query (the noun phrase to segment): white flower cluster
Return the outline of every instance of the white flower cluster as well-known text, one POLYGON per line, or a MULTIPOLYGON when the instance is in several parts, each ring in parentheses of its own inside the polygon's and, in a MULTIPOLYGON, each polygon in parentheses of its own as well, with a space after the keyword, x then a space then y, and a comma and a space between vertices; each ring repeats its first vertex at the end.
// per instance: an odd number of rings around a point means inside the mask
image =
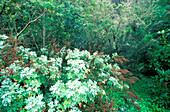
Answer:
MULTIPOLYGON (((97 87, 97 82, 90 80, 87 82, 83 82, 83 83, 78 80, 80 79, 76 79, 73 81, 69 81, 65 84, 61 81, 57 81, 56 84, 51 87, 50 90, 53 96, 56 96, 56 98, 61 97, 59 98, 63 98, 67 97, 66 98, 71 100, 71 104, 70 102, 69 107, 67 103, 67 106, 66 105, 63 107, 67 107, 73 108, 75 105, 76 104, 80 102, 81 101, 87 102, 87 100, 88 98, 92 100, 93 100, 93 96, 94 98, 100 90, 98 86, 97 87)), ((54 105, 58 108, 60 108, 56 106, 60 106, 57 104, 58 105, 54 105)))
POLYGON ((41 85, 41 83, 36 80, 32 80, 31 82, 24 86, 28 89, 25 90, 28 91, 30 93, 33 91, 38 92, 38 90, 41 85))
POLYGON ((120 89, 123 89, 123 85, 121 85, 118 81, 120 80, 113 77, 110 77, 109 79, 112 83, 114 87, 116 87, 120 89))
POLYGON ((43 55, 48 55, 48 50, 45 48, 41 48, 40 50, 43 55))
POLYGON ((39 61, 43 63, 47 63, 48 62, 47 58, 48 57, 44 55, 40 55, 42 56, 38 58, 39 61))
POLYGON ((74 78, 78 78, 82 79, 84 78, 84 74, 86 70, 87 71, 89 67, 89 63, 84 60, 90 59, 88 60, 92 59, 92 57, 88 51, 84 50, 85 51, 80 51, 77 49, 72 50, 68 49, 67 52, 66 61, 67 59, 67 65, 69 66, 64 67, 66 71, 67 69, 67 75, 69 79, 74 78))
POLYGON ((104 60, 102 58, 98 57, 96 57, 94 61, 94 64, 103 64, 104 62, 104 60))
POLYGON ((8 44, 2 45, 6 42, 4 41, 9 38, 8 36, 4 35, 0 35, 0 53, 1 53, 3 48, 8 46, 12 46, 8 44))
POLYGON ((0 35, 0 39, 4 39, 2 40, 7 39, 9 38, 9 37, 5 35, 0 35))
POLYGON ((39 94, 38 96, 32 96, 28 98, 25 102, 26 103, 25 110, 26 108, 28 112, 33 112, 42 111, 42 109, 40 108, 45 107, 45 102, 42 101, 43 97, 44 96, 39 94))
POLYGON ((113 65, 113 67, 117 72, 120 68, 117 63, 113 65))
POLYGON ((63 59, 58 57, 59 58, 50 58, 48 61, 47 56, 41 55, 41 57, 39 57, 35 60, 38 60, 34 63, 33 64, 34 67, 37 68, 41 68, 43 70, 43 74, 46 75, 50 72, 51 76, 50 74, 50 78, 56 78, 57 74, 59 70, 60 67, 61 69, 61 66, 63 59), (49 65, 48 66, 48 67, 45 66, 49 65))
POLYGON ((109 55, 101 55, 101 59, 102 58, 105 60, 103 61, 107 63, 110 59, 111 59, 109 55))
POLYGON ((1 50, 4 46, 3 45, 3 41, 0 41, 0 48, 1 50))
POLYGON ((32 58, 37 57, 37 56, 36 52, 31 51, 31 52, 28 53, 31 59, 32 58))
POLYGON ((16 51, 21 54, 23 59, 27 59, 27 61, 30 55, 29 53, 30 49, 31 48, 25 48, 22 46, 17 47, 18 50, 16 51))
POLYGON ((15 82, 14 83, 8 78, 6 78, 6 79, 2 81, 2 85, 0 91, 0 98, 2 101, 2 105, 5 106, 11 106, 12 101, 17 98, 18 95, 22 95, 20 94, 25 91, 23 88, 20 88, 20 85, 15 82))
MULTIPOLYGON (((50 78, 53 78, 51 79, 56 78, 56 76, 58 73, 60 67, 61 69, 62 59, 63 58, 55 58, 57 59, 53 58, 49 58, 51 59, 47 62, 50 63, 51 61, 51 64, 48 69, 48 70, 50 73, 50 78)), ((58 76, 59 78, 59 75, 58 76)))
MULTIPOLYGON (((13 69, 14 72, 17 72, 23 68, 19 67, 21 66, 15 63, 13 63, 8 67, 6 68, 13 69)), ((15 62, 16 62, 16 61, 15 60, 15 62)))
MULTIPOLYGON (((112 86, 123 89, 123 86, 119 82, 118 78, 111 77, 112 68, 116 70, 115 72, 117 76, 120 73, 116 71, 121 68, 116 64, 112 65, 107 62, 111 59, 108 55, 103 55, 99 56, 95 55, 99 52, 95 52, 92 56, 88 51, 84 50, 85 51, 80 51, 77 49, 72 50, 64 48, 59 52, 63 55, 60 57, 51 57, 48 59, 46 55, 42 55, 38 58, 36 53, 29 50, 29 48, 25 48, 21 46, 18 50, 22 56, 22 61, 17 60, 7 68, 12 69, 18 75, 10 75, 11 78, 16 80, 12 83, 11 79, 6 78, 2 83, 0 91, 0 96, 3 106, 10 106, 13 101, 17 97, 22 94, 24 96, 23 105, 27 105, 23 108, 30 112, 37 111, 42 111, 42 109, 46 107, 44 100, 47 100, 43 96, 42 91, 40 87, 45 82, 50 89, 45 91, 49 96, 49 98, 47 104, 49 107, 49 112, 57 111, 61 110, 65 110, 69 108, 71 109, 70 112, 79 112, 78 108, 75 105, 81 102, 86 102, 91 101, 92 103, 97 93, 101 92, 105 95, 105 91, 97 86, 97 81, 103 81, 107 80, 111 82, 112 86), (93 73, 93 70, 98 79, 88 79, 88 81, 84 80, 88 74, 93 73), (25 67, 20 64, 21 63, 24 65, 28 59, 30 57, 33 64, 29 67, 25 67), (60 102, 62 98, 64 102, 61 105, 60 102), (67 62, 63 62, 64 56, 67 62), (91 69, 91 65, 96 69, 91 69), (21 87, 21 81, 23 84, 21 87), (94 58, 94 64, 93 60, 94 58)), ((0 72, 4 74, 8 71, 3 69, 0 72)), ((46 49, 41 49, 42 52, 46 52, 46 49)), ((125 85, 127 89, 129 85, 125 85)))
POLYGON ((113 53, 112 56, 112 58, 117 57, 119 55, 117 53, 113 53))
POLYGON ((119 80, 113 77, 110 77, 109 80, 112 81, 114 86, 118 85, 119 83, 118 82, 119 80))
POLYGON ((33 59, 37 57, 37 56, 36 52, 32 51, 29 51, 32 49, 28 48, 24 48, 23 46, 18 46, 20 47, 16 47, 18 48, 18 52, 22 55, 23 55, 23 59, 28 59, 29 58, 33 59))
POLYGON ((84 60, 78 60, 80 59, 74 60, 71 59, 67 61, 67 64, 71 67, 66 68, 71 70, 72 69, 75 73, 79 73, 79 70, 84 70, 82 71, 86 70, 86 64, 84 60))
POLYGON ((23 69, 20 73, 21 80, 22 79, 27 79, 36 78, 37 76, 36 72, 34 71, 37 69, 27 67, 23 69))
POLYGON ((80 50, 76 48, 73 50, 68 49, 67 52, 66 60, 71 59, 80 59, 86 57, 88 57, 88 59, 92 59, 92 58, 90 54, 87 50, 79 51, 80 50))

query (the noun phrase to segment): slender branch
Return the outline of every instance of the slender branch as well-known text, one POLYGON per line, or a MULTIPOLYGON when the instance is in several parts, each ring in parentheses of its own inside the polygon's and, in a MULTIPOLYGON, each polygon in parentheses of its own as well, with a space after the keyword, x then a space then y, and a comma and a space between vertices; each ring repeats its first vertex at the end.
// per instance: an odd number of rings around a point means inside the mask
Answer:
POLYGON ((18 39, 18 38, 28 26, 32 23, 36 21, 42 16, 44 15, 46 11, 44 11, 44 13, 39 16, 35 19, 27 23, 25 27, 17 34, 16 39, 18 39))
POLYGON ((2 14, 4 10, 6 5, 5 4, 7 3, 4 3, 3 7, 0 12, 0 17, 1 15, 2 14))
POLYGON ((43 49, 45 46, 45 38, 46 34, 45 23, 45 14, 44 14, 43 27, 43 49))
POLYGON ((48 38, 52 33, 51 31, 46 38, 48 38))

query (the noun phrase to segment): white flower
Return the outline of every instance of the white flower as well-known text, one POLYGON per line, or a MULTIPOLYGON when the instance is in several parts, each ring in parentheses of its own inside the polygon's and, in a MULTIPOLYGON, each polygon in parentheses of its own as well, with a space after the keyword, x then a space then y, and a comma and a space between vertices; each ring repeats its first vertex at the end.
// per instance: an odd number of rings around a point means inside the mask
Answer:
POLYGON ((28 53, 30 49, 31 48, 25 48, 25 52, 28 53))
POLYGON ((41 57, 39 57, 39 61, 40 60, 43 62, 47 62, 47 56, 41 55, 41 57))
POLYGON ((105 90, 103 90, 103 94, 106 95, 105 90))
POLYGON ((52 108, 54 107, 52 100, 49 104, 48 102, 48 106, 52 108))
POLYGON ((37 87, 32 89, 34 90, 32 91, 38 92, 37 87))
POLYGON ((114 67, 117 72, 120 68, 118 65, 119 64, 114 64, 113 67, 114 67))
POLYGON ((58 102, 56 98, 54 102, 55 106, 59 105, 58 104, 58 102))
POLYGON ((3 107, 4 106, 10 106, 11 104, 11 99, 10 98, 6 98, 2 100, 3 107))
POLYGON ((122 85, 118 83, 117 86, 119 89, 123 89, 123 85, 122 85))
POLYGON ((50 112, 54 112, 56 110, 51 108, 47 111, 50 112))
POLYGON ((11 94, 12 93, 8 93, 4 94, 1 98, 3 99, 7 96, 11 94))
POLYGON ((102 76, 106 76, 108 75, 102 72, 102 73, 98 75, 102 77, 102 76))
POLYGON ((30 54, 28 55, 32 56, 37 57, 37 54, 34 52, 32 51, 28 53, 30 54))
POLYGON ((135 100, 134 105, 138 105, 138 104, 135 100))
POLYGON ((34 73, 36 69, 27 67, 25 68, 24 69, 21 73, 20 76, 21 78, 26 77, 29 79, 32 77, 36 77, 38 75, 34 73))
POLYGON ((29 67, 25 67, 27 68, 24 68, 24 71, 29 71, 29 67))
POLYGON ((163 29, 161 33, 165 33, 165 29, 164 31, 163 29))
POLYGON ((77 68, 73 68, 73 70, 76 74, 80 72, 81 71, 77 68))
POLYGON ((48 49, 44 48, 39 49, 42 51, 46 51, 48 49))
POLYGON ((79 94, 86 94, 86 90, 88 93, 88 88, 84 86, 81 86, 80 88, 76 90, 79 94))
POLYGON ((112 56, 113 59, 115 57, 119 55, 117 53, 113 53, 112 56))
POLYGON ((3 44, 3 41, 0 41, 0 46, 4 45, 3 44))
POLYGON ((125 84, 124 85, 125 88, 129 88, 129 85, 125 84))
POLYGON ((68 99, 69 98, 75 94, 75 91, 71 91, 69 89, 66 95, 68 99))
POLYGON ((31 86, 30 88, 29 86, 26 91, 28 91, 32 90, 31 86))
POLYGON ((67 56, 65 58, 66 60, 69 59, 70 55, 68 53, 67 56))
POLYGON ((113 82, 114 86, 118 84, 119 84, 118 81, 119 80, 113 77, 110 77, 109 80, 113 82))
POLYGON ((21 50, 24 50, 24 47, 22 46, 17 47, 21 50))
POLYGON ((85 70, 86 68, 84 63, 83 63, 79 65, 79 69, 80 68, 85 70))
POLYGON ((73 89, 77 88, 81 86, 81 82, 77 80, 79 80, 79 78, 75 79, 72 83, 71 80, 66 83, 66 86, 71 89, 73 89))
POLYGON ((33 96, 30 97, 25 101, 26 103, 25 109, 27 109, 32 112, 35 111, 37 111, 41 109, 41 107, 45 107, 45 103, 42 101, 43 97, 43 95, 38 95, 37 97, 33 96))
POLYGON ((97 55, 98 51, 97 51, 93 53, 94 56, 97 55))
POLYGON ((71 79, 70 82, 69 80, 67 84, 66 82, 66 86, 71 89, 74 89, 75 87, 75 85, 71 83, 71 79))
POLYGON ((0 35, 0 39, 8 39, 9 37, 5 35, 0 35))
POLYGON ((50 62, 55 62, 56 61, 55 58, 50 58, 50 62))
POLYGON ((107 64, 107 66, 110 70, 112 67, 112 65, 111 64, 107 64))
POLYGON ((66 70, 70 70, 72 68, 70 67, 65 67, 66 70))
POLYGON ((52 91, 53 94, 55 94, 59 95, 61 92, 63 88, 64 90, 64 82, 63 84, 61 80, 58 80, 55 85, 51 86, 50 91, 52 91))

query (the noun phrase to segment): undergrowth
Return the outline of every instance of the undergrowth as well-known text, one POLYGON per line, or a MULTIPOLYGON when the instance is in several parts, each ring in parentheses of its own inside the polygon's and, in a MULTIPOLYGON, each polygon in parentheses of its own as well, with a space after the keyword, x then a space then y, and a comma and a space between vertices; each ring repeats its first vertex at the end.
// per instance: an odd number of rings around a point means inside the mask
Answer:
MULTIPOLYGON (((159 81, 157 81, 156 82, 155 77, 148 77, 138 73, 138 76, 140 76, 140 80, 135 83, 131 88, 136 91, 135 92, 139 97, 143 99, 142 102, 138 102, 141 108, 142 112, 169 112, 170 108, 169 110, 168 104, 167 106, 163 103, 166 98, 167 101, 168 100, 168 96, 164 96, 165 98, 164 100, 162 99, 163 97, 159 94, 158 93, 158 92, 162 94, 161 91, 162 89, 159 83, 159 81), (157 101, 164 101, 163 102, 160 103, 157 101)), ((163 93, 165 93, 164 91, 163 93)))
POLYGON ((86 50, 81 51, 78 49, 71 50, 64 47, 61 49, 53 49, 55 50, 53 54, 49 55, 48 49, 45 48, 41 49, 41 55, 37 56, 36 52, 30 50, 30 48, 25 48, 20 44, 24 44, 7 37, 3 35, 1 38, 1 42, 0 55, 1 59, 0 62, 1 66, 0 71, 0 81, 1 79, 0 88, 0 101, 1 101, 0 105, 1 111, 6 111, 10 112, 17 111, 23 112, 48 111, 48 112, 59 111, 71 112, 76 111, 76 112, 80 111, 84 112, 89 111, 104 111, 102 112, 118 111, 126 108, 121 106, 117 101, 115 94, 119 94, 121 99, 128 102, 125 103, 125 106, 129 105, 133 107, 137 110, 141 110, 141 109, 137 102, 141 100, 130 88, 129 86, 139 79, 133 76, 131 72, 125 69, 121 69, 116 62, 119 61, 122 63, 127 61, 124 57, 115 55, 114 53, 112 57, 97 52, 91 53, 86 50))

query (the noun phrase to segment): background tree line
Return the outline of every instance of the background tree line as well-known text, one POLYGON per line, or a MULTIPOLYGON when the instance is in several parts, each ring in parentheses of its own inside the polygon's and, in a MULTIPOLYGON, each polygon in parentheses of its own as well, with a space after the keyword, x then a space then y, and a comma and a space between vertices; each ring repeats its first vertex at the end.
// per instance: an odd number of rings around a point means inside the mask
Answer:
POLYGON ((144 67, 150 62, 146 61, 156 57, 152 51, 159 49, 158 45, 168 45, 168 37, 165 35, 169 35, 169 23, 168 19, 169 19, 168 11, 170 6, 168 0, 160 1, 162 0, 109 0, 88 0, 90 1, 82 0, 52 0, 48 1, 34 0, 25 0, 21 1, 17 0, 2 0, 0 3, 1 14, 0 23, 1 27, 0 30, 1 34, 5 34, 9 35, 13 38, 17 38, 21 41, 27 41, 27 46, 38 52, 42 47, 48 47, 52 52, 52 43, 55 43, 58 47, 63 45, 68 42, 71 42, 71 48, 77 47, 81 49, 89 49, 90 47, 95 50, 101 45, 100 50, 111 55, 112 53, 116 52, 120 55, 122 55, 131 60, 131 64, 129 64, 131 70, 136 70, 147 71, 148 67, 144 67), (161 34, 156 33, 163 30, 165 31, 164 38, 161 34), (24 28, 27 24, 27 26, 24 30, 24 28), (34 20, 34 22, 30 22, 34 20), (39 18, 37 17, 42 16, 39 18))

